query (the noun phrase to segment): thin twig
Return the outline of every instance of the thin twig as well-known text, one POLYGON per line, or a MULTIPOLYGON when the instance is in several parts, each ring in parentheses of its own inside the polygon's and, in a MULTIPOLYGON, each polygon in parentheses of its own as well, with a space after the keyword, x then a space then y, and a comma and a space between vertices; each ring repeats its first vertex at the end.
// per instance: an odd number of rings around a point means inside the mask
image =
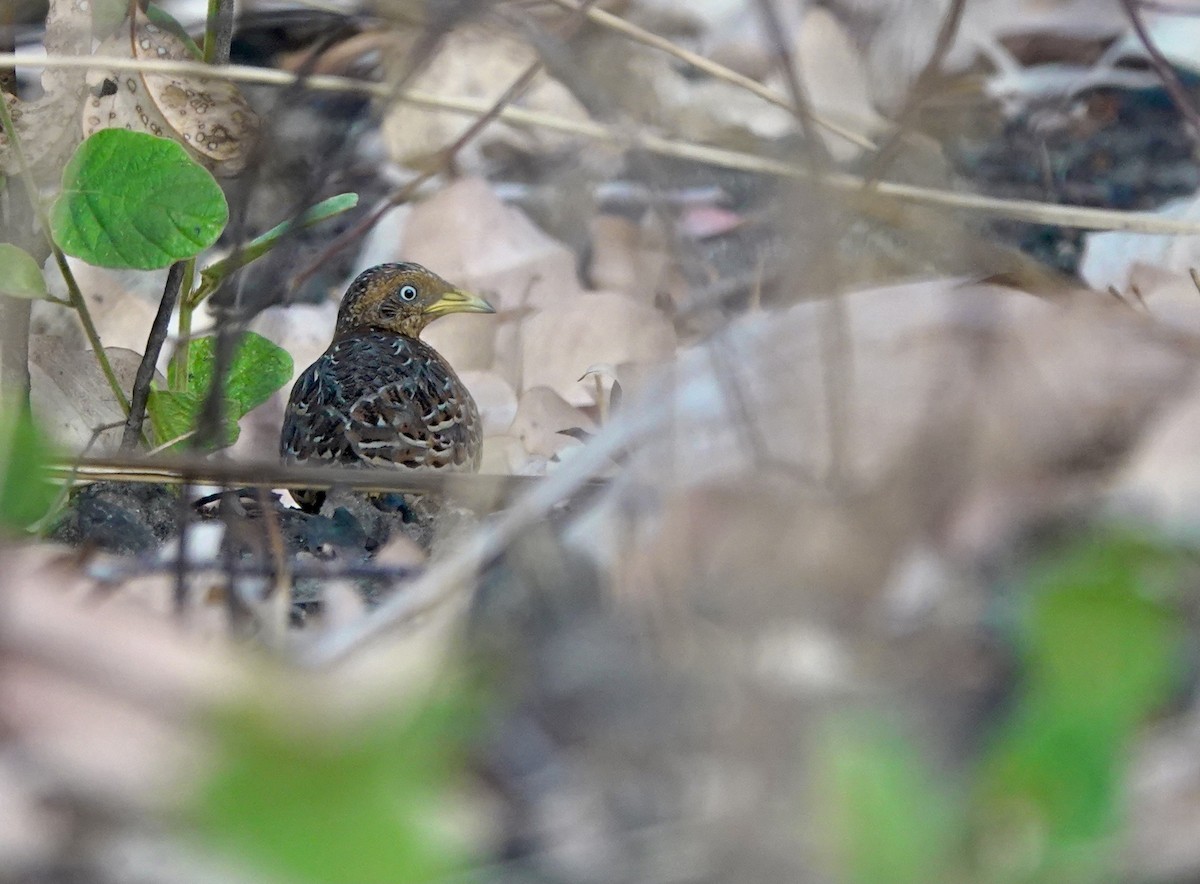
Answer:
MULTIPOLYGON (((395 581, 408 580, 421 573, 421 569, 408 566, 394 566, 365 562, 317 562, 280 569, 275 562, 260 562, 248 561, 241 564, 239 574, 243 576, 282 578, 286 580, 289 575, 298 580, 366 579, 395 581)), ((85 571, 88 577, 102 584, 113 585, 154 574, 173 573, 177 565, 177 558, 137 562, 105 560, 86 566, 85 571)), ((189 575, 194 576, 220 571, 221 563, 191 562, 189 575)), ((287 598, 286 583, 282 597, 287 598)))
POLYGON ((150 330, 144 352, 136 374, 131 396, 130 411, 126 421, 121 446, 124 451, 135 448, 142 433, 148 399, 159 356, 169 332, 170 320, 179 296, 185 274, 186 262, 179 261, 172 264, 168 272, 163 294, 150 330))
MULTIPOLYGON (((453 163, 461 151, 471 142, 514 101, 527 91, 544 67, 540 60, 535 60, 508 86, 487 111, 474 120, 454 142, 440 152, 437 163, 408 182, 371 213, 334 239, 303 269, 291 281, 289 287, 293 292, 336 255, 354 243, 376 226, 389 211, 410 201, 419 188, 453 163)), ((580 18, 597 0, 586 0, 576 14, 580 18)))
POLYGON ((611 461, 665 422, 662 413, 644 411, 629 412, 611 423, 575 456, 524 494, 493 521, 485 524, 463 543, 455 554, 433 564, 402 593, 398 593, 385 600, 374 610, 357 620, 322 636, 303 653, 300 662, 312 666, 326 666, 337 662, 369 641, 397 626, 429 612, 472 584, 481 570, 524 532, 610 467, 611 461))
POLYGON ((1185 120, 1189 133, 1196 144, 1200 146, 1200 115, 1171 64, 1151 39, 1139 14, 1137 0, 1121 0, 1121 4, 1136 34, 1146 50, 1151 64, 1159 76, 1168 94, 1185 120))
POLYGON ((328 466, 322 467, 283 464, 274 460, 242 462, 218 461, 182 455, 166 455, 152 458, 127 456, 92 457, 50 466, 50 478, 63 479, 74 477, 80 481, 116 481, 161 484, 195 483, 274 488, 309 488, 323 490, 339 487, 354 491, 434 493, 465 502, 477 508, 489 510, 497 508, 514 495, 529 490, 541 481, 539 477, 461 473, 435 473, 411 470, 351 469, 328 466))
MULTIPOLYGON (((793 106, 787 97, 749 77, 682 47, 600 8, 591 8, 586 11, 587 17, 594 23, 620 34, 634 41, 663 52, 713 77, 735 85, 778 107, 791 111, 793 106)), ((830 132, 857 146, 870 150, 876 149, 874 143, 866 136, 848 129, 826 118, 813 114, 813 121, 830 132)), ((577 12, 581 11, 581 6, 573 0, 550 0, 565 9, 577 12)))
POLYGON ((965 0, 952 0, 943 18, 931 53, 910 88, 903 104, 894 121, 895 127, 871 161, 866 174, 867 182, 872 185, 881 178, 895 159, 930 90, 930 85, 939 74, 959 31, 965 7, 965 0))
MULTIPOLYGON (((1159 235, 1192 235, 1200 233, 1200 222, 1169 218, 1150 213, 1066 206, 1032 200, 1006 199, 887 181, 875 182, 873 195, 926 205, 963 209, 1014 220, 1096 230, 1116 230, 1159 235)), ((126 58, 98 58, 42 57, 26 54, 0 54, 0 64, 17 63, 34 67, 99 67, 103 69, 200 74, 213 78, 282 86, 296 85, 300 78, 286 72, 232 65, 214 69, 192 62, 137 61, 126 58)), ((801 179, 809 177, 809 170, 788 162, 744 152, 708 146, 648 133, 641 135, 638 146, 653 153, 772 176, 801 179)), ((510 106, 501 112, 499 117, 510 124, 550 130, 617 145, 624 145, 629 140, 608 126, 593 121, 572 119, 510 106)), ((420 107, 473 116, 485 114, 493 103, 465 97, 446 98, 409 90, 399 99, 420 107)), ((354 78, 317 75, 304 79, 304 87, 325 91, 343 91, 385 96, 393 94, 384 84, 354 78)), ((828 185, 849 192, 864 190, 864 177, 835 172, 826 176, 828 185)))
POLYGON ((234 0, 209 0, 207 14, 203 50, 205 62, 210 65, 221 65, 228 62, 234 26, 234 0))

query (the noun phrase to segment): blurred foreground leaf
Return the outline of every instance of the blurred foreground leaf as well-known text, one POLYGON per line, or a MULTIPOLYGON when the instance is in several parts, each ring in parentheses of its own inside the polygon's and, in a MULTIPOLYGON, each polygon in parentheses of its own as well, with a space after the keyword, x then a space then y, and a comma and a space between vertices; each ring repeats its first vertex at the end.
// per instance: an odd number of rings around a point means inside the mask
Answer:
POLYGON ((244 708, 225 715, 216 727, 218 765, 196 809, 202 832, 217 846, 264 872, 289 880, 319 884, 398 884, 439 880, 462 870, 468 859, 465 843, 451 832, 444 815, 462 763, 463 744, 476 727, 471 703, 461 695, 428 704, 417 711, 396 709, 353 724, 331 716, 319 724, 254 708, 244 708))
POLYGON ((47 440, 33 422, 26 408, 0 404, 0 528, 21 530, 45 515, 55 498, 55 487, 47 482, 46 469, 53 455, 47 440))
POLYGON ((48 297, 48 291, 41 268, 30 254, 14 245, 7 243, 0 243, 0 295, 29 299, 39 299, 48 297))
POLYGON ((977 767, 960 772, 929 769, 914 744, 881 730, 877 721, 839 732, 825 741, 819 769, 826 787, 820 794, 820 807, 843 878, 855 882, 1091 882, 1117 880, 1127 753, 1138 728, 1178 690, 1184 673, 1186 626, 1172 605, 1179 599, 1185 578, 1196 572, 1187 551, 1166 541, 1117 529, 1103 529, 1043 559, 1032 568, 1020 590, 1018 625, 1012 636, 1020 672, 1016 690, 977 767), (956 798, 964 775, 970 787, 964 800, 956 798))
POLYGON ((975 798, 985 855, 992 859, 994 879, 1090 881, 1110 879, 1122 817, 1121 796, 1127 751, 1138 727, 1178 689, 1183 674, 1185 625, 1169 605, 1177 599, 1187 560, 1182 550, 1168 543, 1117 529, 1102 530, 1036 566, 1028 579, 1024 611, 1016 637, 1022 672, 1022 688, 1007 724, 999 731, 978 775, 975 798))
MULTIPOLYGON (((238 420, 251 410, 261 404, 290 380, 293 370, 293 360, 289 353, 262 336, 252 332, 246 332, 238 343, 226 381, 225 425, 223 429, 223 445, 232 444, 239 436, 238 420)), ((153 390, 147 408, 155 434, 160 444, 179 438, 193 431, 213 376, 214 336, 206 336, 191 342, 188 353, 188 389, 178 392, 153 390)), ((168 384, 174 385, 176 370, 173 361, 168 369, 168 384)))
POLYGON ((894 884, 921 884, 942 880, 950 862, 957 828, 951 798, 913 746, 897 735, 861 727, 840 729, 826 740, 821 767, 823 772, 822 813, 846 881, 866 883, 887 882, 894 884))

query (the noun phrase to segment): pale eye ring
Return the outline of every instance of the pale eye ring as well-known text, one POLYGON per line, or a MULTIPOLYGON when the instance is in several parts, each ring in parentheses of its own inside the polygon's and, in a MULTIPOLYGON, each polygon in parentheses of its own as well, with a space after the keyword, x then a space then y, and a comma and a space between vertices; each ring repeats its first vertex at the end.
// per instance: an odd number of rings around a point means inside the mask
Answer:
POLYGON ((411 302, 416 299, 418 292, 416 287, 410 284, 400 287, 399 296, 402 300, 411 302))

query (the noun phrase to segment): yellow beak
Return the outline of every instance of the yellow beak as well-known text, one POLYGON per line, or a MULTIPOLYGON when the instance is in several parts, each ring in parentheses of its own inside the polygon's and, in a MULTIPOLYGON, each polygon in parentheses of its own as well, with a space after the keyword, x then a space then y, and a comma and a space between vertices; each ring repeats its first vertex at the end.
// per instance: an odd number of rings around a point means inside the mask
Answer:
POLYGON ((494 309, 486 300, 470 293, 459 290, 452 290, 447 292, 438 300, 424 309, 424 314, 435 317, 453 313, 495 313, 494 309))

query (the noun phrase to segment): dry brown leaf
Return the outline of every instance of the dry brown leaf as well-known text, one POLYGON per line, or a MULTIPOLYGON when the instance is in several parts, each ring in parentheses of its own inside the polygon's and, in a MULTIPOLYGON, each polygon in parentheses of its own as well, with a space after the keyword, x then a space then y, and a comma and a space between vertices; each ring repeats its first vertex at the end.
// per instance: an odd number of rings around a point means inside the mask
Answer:
MULTIPOLYGON (((142 352, 165 284, 166 271, 121 271, 95 267, 69 258, 72 271, 84 296, 101 341, 108 347, 123 348, 142 352)), ((57 336, 80 349, 87 347, 88 343, 78 319, 73 310, 54 303, 41 301, 33 303, 33 333, 57 336)), ((52 260, 46 280, 51 293, 62 299, 67 297, 66 286, 52 260)), ((164 353, 163 366, 168 353, 164 353)))
MULTIPOLYGON (((464 26, 447 34, 435 58, 410 84, 414 91, 451 98, 470 98, 495 101, 538 57, 526 44, 492 27, 464 26)), ((472 124, 461 116, 435 112, 398 102, 384 115, 383 134, 391 157, 403 165, 422 166, 449 146, 472 124)), ((486 154, 498 145, 539 155, 574 143, 572 136, 534 128, 517 128, 501 122, 494 122, 455 157, 458 163, 473 171, 484 171, 486 154)), ((542 72, 513 106, 581 121, 588 119, 586 112, 566 88, 542 72)), ((409 62, 408 53, 390 53, 385 63, 387 76, 398 76, 409 62)))
MULTIPOLYGON (((93 441, 93 431, 105 425, 123 424, 125 415, 91 351, 77 349, 56 337, 33 335, 30 339, 30 361, 31 405, 34 417, 55 442, 69 452, 81 452, 93 441)), ((139 353, 126 349, 106 348, 105 352, 123 388, 128 394, 142 358, 139 353)), ((92 456, 115 452, 120 446, 122 428, 118 426, 100 434, 88 451, 92 456)))
POLYGON ((647 304, 653 305, 657 294, 668 289, 675 280, 670 255, 661 232, 652 225, 639 224, 624 217, 600 214, 593 219, 590 226, 592 247, 589 274, 591 284, 599 289, 627 294, 647 304))
POLYGON ((528 390, 538 386, 548 386, 573 405, 595 405, 594 385, 579 380, 593 364, 658 363, 669 360, 675 351, 675 333, 670 323, 662 313, 626 295, 607 292, 587 292, 556 305, 544 307, 522 323, 522 388, 528 390))
MULTIPOLYGON (((45 69, 40 79, 45 94, 35 100, 21 100, 5 91, 1 98, 7 105, 30 172, 39 180, 48 181, 58 176, 62 166, 80 139, 78 120, 79 109, 87 93, 83 71, 68 69, 45 69)), ((90 0, 54 0, 49 4, 43 45, 48 55, 79 56, 87 54, 91 47, 91 15, 90 0)), ((15 176, 21 173, 17 152, 9 145, 7 135, 0 130, 0 173, 15 176)))
POLYGON ((485 437, 507 434, 517 412, 517 396, 511 385, 496 372, 467 370, 457 372, 474 399, 479 409, 483 424, 483 433, 485 437))
POLYGON ((483 178, 468 178, 453 183, 416 207, 406 222, 400 256, 424 264, 450 280, 486 297, 501 314, 528 306, 553 303, 579 290, 574 254, 535 225, 522 211, 503 204, 483 178))
POLYGON ((527 453, 548 459, 563 449, 580 444, 578 440, 563 434, 559 431, 578 428, 588 432, 595 432, 595 422, 582 411, 569 403, 549 387, 539 386, 525 391, 521 396, 516 416, 512 424, 511 433, 518 438, 527 453))
POLYGON ((519 439, 514 436, 506 434, 488 437, 484 440, 483 455, 480 471, 485 474, 542 475, 545 471, 545 458, 533 458, 526 452, 519 439))
MULTIPOLYGON (((818 114, 853 131, 868 135, 881 130, 885 123, 872 104, 866 70, 860 53, 851 43, 844 29, 827 9, 813 7, 808 10, 795 37, 795 57, 813 109, 818 114)), ((845 139, 821 130, 827 146, 839 160, 848 161, 860 155, 863 150, 845 139)), ((785 84, 776 79, 776 89, 785 90, 785 84)))
MULTIPOLYGON (((217 175, 232 176, 243 170, 257 137, 259 120, 236 86, 228 80, 201 78, 179 74, 109 71, 88 73, 88 83, 93 93, 84 106, 82 122, 85 137, 105 128, 125 128, 171 138, 179 142, 197 159, 217 175)), ((102 55, 131 57, 140 60, 195 61, 180 37, 151 22, 140 8, 135 6, 135 30, 124 24, 97 51, 102 55)))

